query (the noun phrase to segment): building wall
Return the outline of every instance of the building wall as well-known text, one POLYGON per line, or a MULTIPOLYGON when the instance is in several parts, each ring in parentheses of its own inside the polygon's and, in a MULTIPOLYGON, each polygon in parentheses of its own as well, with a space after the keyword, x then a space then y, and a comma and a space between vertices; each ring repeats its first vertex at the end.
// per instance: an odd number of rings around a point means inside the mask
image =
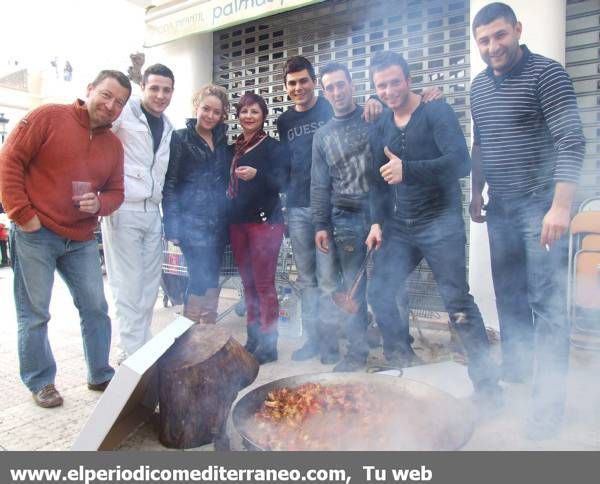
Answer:
MULTIPOLYGON (((352 76, 356 91, 355 100, 361 105, 374 91, 369 79, 370 58, 377 52, 389 49, 401 52, 408 61, 411 72, 412 86, 414 90, 435 86, 443 91, 447 102, 453 107, 466 137, 470 136, 470 116, 467 92, 469 84, 469 0, 434 0, 426 2, 407 0, 329 0, 308 7, 231 27, 214 33, 214 82, 226 87, 232 105, 248 90, 253 90, 264 97, 270 109, 266 122, 266 130, 277 136, 275 119, 291 105, 283 84, 282 70, 286 59, 298 54, 305 56, 313 65, 318 76, 321 68, 331 61, 341 62, 347 66, 352 76)), ((411 275, 408 284, 409 304, 414 314, 424 317, 438 318, 445 308, 432 273, 424 260, 411 275)), ((468 218, 469 185, 467 180, 462 180, 464 216, 468 218)), ((234 118, 230 123, 229 135, 233 138, 242 130, 234 118)))
POLYGON ((566 67, 573 81, 581 116, 586 142, 586 153, 576 201, 577 205, 587 198, 600 196, 600 0, 568 0, 567 7, 566 67))
MULTIPOLYGON (((522 42, 527 44, 531 50, 555 59, 564 64, 565 60, 566 0, 505 0, 513 7, 523 24, 522 42)), ((202 83, 212 78, 217 82, 227 85, 231 84, 230 78, 223 80, 219 72, 211 73, 210 63, 200 66, 199 58, 203 62, 210 58, 213 46, 209 35, 201 34, 172 43, 170 48, 166 46, 151 50, 171 55, 170 60, 177 68, 176 74, 180 88, 202 83), (180 49, 189 49, 185 53, 180 49)), ((486 319, 486 324, 497 328, 497 317, 489 267, 489 253, 485 225, 471 224, 470 233, 469 270, 471 287, 486 319)), ((239 88, 262 90, 279 111, 278 104, 286 105, 286 98, 280 99, 272 94, 281 88, 273 88, 274 70, 265 85, 246 86, 242 84, 250 77, 241 72, 239 88)), ((217 42, 232 40, 226 38, 237 29, 229 28, 215 34, 214 38, 215 62, 216 70, 219 71, 220 55, 231 53, 232 49, 224 48, 217 42)), ((469 32, 470 52, 468 58, 470 77, 481 71, 484 67, 469 32)), ((435 0, 424 2, 411 0, 393 3, 408 10, 418 8, 419 4, 430 6, 442 2, 435 0)), ((488 3, 488 0, 468 0, 467 5, 471 19, 481 7, 488 3)), ((186 107, 181 91, 178 92, 171 111, 179 113, 184 112, 186 107)), ((286 14, 300 23, 308 10, 323 7, 310 7, 286 14)), ((298 44, 310 44, 311 29, 299 33, 298 44)), ((399 11, 389 11, 389 17, 403 12, 399 11)), ((452 103, 454 93, 445 92, 452 103)), ((232 96, 236 97, 238 89, 232 89, 232 96)), ((339 15, 345 15, 341 4, 339 15)), ((244 34, 240 37, 246 38, 251 34, 244 34)), ((327 30, 327 23, 320 26, 327 30)), ((448 5, 458 3, 449 1, 448 5)), ((291 51, 285 55, 294 55, 291 51)), ((470 140, 470 131, 466 136, 470 140)), ((260 20, 253 23, 260 25, 260 20)), ((309 50, 308 57, 313 54, 309 50)), ((267 25, 270 19, 265 19, 267 25)), ((319 19, 318 22, 328 22, 319 19)))
MULTIPOLYGON (((9 128, 26 112, 42 104, 50 102, 72 102, 76 96, 84 97, 87 85, 101 69, 117 69, 127 73, 130 53, 143 50, 144 18, 144 8, 125 0, 88 0, 75 2, 71 0, 54 0, 50 2, 42 2, 35 0, 20 0, 2 4, 2 35, 5 40, 0 56, 0 65, 5 66, 10 59, 19 61, 19 69, 28 69, 29 85, 27 90, 21 91, 0 86, 0 112, 6 112, 11 122, 9 128), (67 59, 73 67, 72 79, 69 83, 64 80, 62 68, 67 59), (58 72, 49 64, 55 57, 59 66, 58 72)), ((0 77, 10 73, 0 67, 0 77)))
POLYGON ((146 66, 158 62, 166 65, 173 70, 175 78, 175 89, 172 101, 167 113, 170 119, 176 127, 183 127, 185 118, 193 117, 191 101, 194 92, 204 84, 212 82, 213 68, 213 50, 212 33, 202 33, 183 38, 148 50, 146 57, 146 66))

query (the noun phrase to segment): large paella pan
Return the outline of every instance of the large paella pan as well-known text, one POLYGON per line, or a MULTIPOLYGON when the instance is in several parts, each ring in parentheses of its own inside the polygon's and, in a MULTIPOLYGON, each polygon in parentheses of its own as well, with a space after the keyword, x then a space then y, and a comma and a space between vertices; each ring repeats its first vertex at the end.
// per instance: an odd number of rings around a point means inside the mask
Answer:
POLYGON ((472 412, 469 404, 426 384, 413 380, 385 375, 350 373, 323 373, 284 378, 261 386, 249 392, 237 402, 232 413, 233 422, 246 447, 253 450, 453 450, 463 446, 469 439, 473 429, 472 412))

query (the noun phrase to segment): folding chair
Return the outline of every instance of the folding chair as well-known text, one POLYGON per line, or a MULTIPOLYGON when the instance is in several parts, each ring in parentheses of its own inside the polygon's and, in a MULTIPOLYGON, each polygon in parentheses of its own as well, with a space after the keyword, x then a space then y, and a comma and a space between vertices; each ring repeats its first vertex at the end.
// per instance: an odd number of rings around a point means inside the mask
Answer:
POLYGON ((594 350, 600 350, 600 197, 593 197, 582 203, 577 214, 571 222, 569 240, 569 260, 567 301, 570 321, 572 330, 571 339, 573 345, 583 349, 594 350))

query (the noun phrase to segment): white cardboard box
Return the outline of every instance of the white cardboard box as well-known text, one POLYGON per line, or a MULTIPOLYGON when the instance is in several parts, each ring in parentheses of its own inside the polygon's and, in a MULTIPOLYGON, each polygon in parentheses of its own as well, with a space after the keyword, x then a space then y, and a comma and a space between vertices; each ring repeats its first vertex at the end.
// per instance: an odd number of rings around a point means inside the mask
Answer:
POLYGON ((97 404, 70 450, 79 451, 110 450, 118 445, 154 413, 158 399, 158 361, 179 337, 183 335, 194 323, 180 315, 169 325, 155 336, 119 366, 113 378, 97 404))

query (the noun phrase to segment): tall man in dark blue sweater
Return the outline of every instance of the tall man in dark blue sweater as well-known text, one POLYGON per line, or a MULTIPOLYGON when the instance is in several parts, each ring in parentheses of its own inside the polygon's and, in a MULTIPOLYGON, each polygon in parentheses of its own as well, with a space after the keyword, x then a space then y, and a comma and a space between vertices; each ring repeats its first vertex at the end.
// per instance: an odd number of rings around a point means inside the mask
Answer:
POLYGON ((390 109, 376 123, 370 137, 373 159, 370 196, 372 226, 366 242, 368 247, 376 247, 374 277, 369 291, 370 301, 384 338, 384 353, 387 358, 410 360, 412 356, 406 318, 399 313, 396 302, 397 293, 405 300, 405 283, 409 275, 424 257, 432 270, 450 318, 451 327, 455 330, 468 355, 470 375, 477 397, 484 401, 483 405, 500 405, 502 392, 497 382, 498 375, 489 353, 489 344, 480 312, 469 292, 466 271, 464 222, 462 218, 459 178, 469 175, 470 163, 466 142, 455 114, 449 105, 439 101, 423 104, 420 95, 412 93, 409 67, 400 54, 386 51, 377 54, 371 59, 370 75, 378 96, 390 109))
POLYGON ((522 382, 534 374, 533 405, 527 428, 528 436, 535 439, 552 437, 558 430, 563 417, 569 348, 569 327, 566 310, 566 294, 567 239, 564 235, 569 226, 571 205, 583 161, 585 142, 572 83, 564 68, 555 61, 529 51, 525 45, 519 45, 522 26, 509 6, 494 2, 481 9, 474 18, 472 28, 481 56, 488 68, 476 76, 472 84, 471 106, 475 130, 473 162, 471 218, 480 223, 487 219, 493 279, 502 340, 503 378, 511 382, 522 382), (482 191, 487 181, 489 199, 486 216, 482 215, 483 202, 482 191))

